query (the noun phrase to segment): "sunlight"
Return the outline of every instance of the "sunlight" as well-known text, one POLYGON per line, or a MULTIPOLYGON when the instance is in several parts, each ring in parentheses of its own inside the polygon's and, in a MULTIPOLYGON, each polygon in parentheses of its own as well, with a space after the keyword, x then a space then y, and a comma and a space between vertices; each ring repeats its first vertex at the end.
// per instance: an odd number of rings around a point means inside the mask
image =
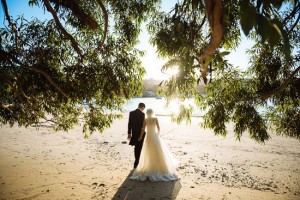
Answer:
POLYGON ((163 72, 165 74, 171 77, 172 76, 176 75, 180 72, 179 71, 178 67, 173 67, 175 68, 171 68, 163 72))
POLYGON ((144 78, 147 79, 151 78, 161 80, 166 79, 169 77, 168 75, 161 72, 161 69, 163 65, 167 62, 167 59, 159 58, 156 52, 156 49, 149 44, 144 44, 142 45, 138 45, 138 48, 143 51, 145 51, 145 54, 142 58, 141 56, 142 65, 145 69, 146 70, 146 74, 144 78))
POLYGON ((179 114, 180 108, 180 103, 178 99, 173 99, 169 102, 168 109, 169 114, 179 114))
POLYGON ((183 101, 181 101, 177 98, 171 100, 170 101, 167 107, 168 113, 169 114, 175 114, 175 115, 179 114, 180 110, 180 105, 182 105, 186 107, 187 107, 191 106, 195 108, 196 107, 192 99, 186 99, 183 101))

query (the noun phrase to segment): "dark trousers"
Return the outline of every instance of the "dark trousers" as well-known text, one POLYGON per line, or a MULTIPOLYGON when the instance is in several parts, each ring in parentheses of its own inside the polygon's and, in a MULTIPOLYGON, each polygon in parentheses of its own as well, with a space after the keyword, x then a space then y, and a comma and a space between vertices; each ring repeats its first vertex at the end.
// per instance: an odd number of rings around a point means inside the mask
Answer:
POLYGON ((143 144, 143 140, 138 142, 137 142, 134 148, 135 160, 134 164, 134 168, 136 168, 139 163, 140 156, 143 144))

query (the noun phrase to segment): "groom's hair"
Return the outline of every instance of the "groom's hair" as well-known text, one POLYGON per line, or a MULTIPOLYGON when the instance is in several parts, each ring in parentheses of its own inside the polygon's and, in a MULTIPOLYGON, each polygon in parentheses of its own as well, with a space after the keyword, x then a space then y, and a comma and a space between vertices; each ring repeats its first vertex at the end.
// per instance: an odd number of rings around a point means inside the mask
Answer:
POLYGON ((139 103, 138 108, 145 108, 146 107, 144 103, 139 103))

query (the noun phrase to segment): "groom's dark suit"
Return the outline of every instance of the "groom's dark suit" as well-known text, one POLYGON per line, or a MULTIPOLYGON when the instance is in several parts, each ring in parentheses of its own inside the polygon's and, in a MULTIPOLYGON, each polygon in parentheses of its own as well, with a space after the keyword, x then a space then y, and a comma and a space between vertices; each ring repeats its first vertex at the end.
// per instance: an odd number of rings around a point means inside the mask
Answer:
POLYGON ((140 109, 136 109, 135 111, 130 112, 129 118, 128 129, 128 135, 131 135, 131 139, 129 144, 135 146, 134 150, 135 156, 134 169, 138 165, 141 152, 143 144, 143 140, 139 141, 138 142, 138 138, 139 138, 145 117, 145 115, 140 109))

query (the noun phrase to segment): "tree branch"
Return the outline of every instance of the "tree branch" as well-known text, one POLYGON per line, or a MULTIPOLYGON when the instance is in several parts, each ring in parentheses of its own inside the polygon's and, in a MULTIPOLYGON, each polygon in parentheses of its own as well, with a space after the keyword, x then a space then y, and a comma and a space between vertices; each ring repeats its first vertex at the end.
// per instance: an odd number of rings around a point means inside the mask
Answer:
POLYGON ((14 107, 14 105, 12 104, 3 104, 1 101, 0 103, 0 108, 2 108, 9 111, 11 116, 16 119, 18 118, 16 115, 10 108, 14 107))
POLYGON ((45 5, 47 9, 52 15, 55 21, 57 27, 61 32, 64 36, 70 40, 71 44, 74 49, 81 57, 81 58, 83 57, 81 49, 80 49, 78 44, 74 38, 70 35, 62 25, 60 22, 58 17, 56 13, 52 7, 49 1, 50 0, 43 0, 45 5))
POLYGON ((104 17, 104 22, 105 20, 104 27, 104 34, 99 46, 101 48, 102 48, 106 39, 108 30, 108 14, 106 9, 102 1, 101 0, 97 0, 97 2, 101 9, 103 13, 104 17))
MULTIPOLYGON (((183 0, 185 1, 182 3, 182 9, 181 13, 184 15, 189 5, 189 3, 187 3, 187 0, 183 0), (186 4, 187 4, 187 5, 186 6, 186 4)), ((175 8, 174 7, 174 9, 175 9, 175 8)))
POLYGON ((258 99, 266 100, 267 99, 275 94, 282 92, 288 85, 296 74, 300 71, 300 66, 298 66, 289 76, 278 88, 272 91, 261 96, 251 98, 247 100, 241 100, 244 101, 252 101, 258 99))
POLYGON ((15 35, 15 42, 16 50, 19 51, 18 46, 18 32, 16 27, 14 23, 12 22, 9 12, 6 0, 1 0, 1 1, 3 8, 6 18, 6 19, 11 27, 15 35))
POLYGON ((38 123, 41 124, 50 122, 54 124, 60 124, 58 122, 53 119, 54 118, 49 119, 45 117, 41 117, 46 121, 42 121, 38 123))
POLYGON ((200 31, 204 24, 206 19, 206 15, 205 14, 200 25, 198 29, 197 29, 195 34, 198 34, 199 30, 200 31))
POLYGON ((297 120, 299 117, 300 119, 300 112, 297 113, 293 116, 291 121, 290 122, 290 123, 297 120))
POLYGON ((298 0, 295 0, 294 8, 290 14, 283 20, 283 24, 287 24, 288 20, 289 20, 294 17, 294 16, 297 12, 298 8, 299 10, 300 4, 299 2, 298 4, 298 0))
POLYGON ((293 25, 289 30, 287 34, 288 35, 289 35, 291 31, 295 28, 298 23, 300 19, 300 14, 298 14, 298 17, 293 25))
POLYGON ((84 8, 83 10, 76 1, 72 0, 62 0, 64 1, 58 0, 49 0, 56 5, 61 5, 61 6, 71 10, 73 15, 79 19, 79 21, 80 21, 91 28, 92 30, 96 30, 97 29, 99 25, 98 25, 97 21, 90 16, 84 12, 84 8))
POLYGON ((222 41, 224 33, 224 26, 223 11, 223 7, 222 0, 205 0, 205 5, 206 15, 208 19, 209 25, 212 33, 210 42, 203 52, 200 56, 200 61, 201 74, 205 84, 207 84, 207 79, 208 65, 207 60, 211 57, 212 57, 217 48, 219 47, 222 41))
POLYGON ((11 58, 12 60, 13 61, 22 67, 26 68, 30 70, 41 74, 47 79, 49 83, 55 87, 64 97, 69 98, 71 98, 57 85, 47 73, 40 69, 35 68, 25 64, 21 62, 17 59, 10 55, 6 52, 1 49, 0 50, 0 57, 7 58, 11 58))
POLYGON ((5 109, 9 109, 10 108, 15 106, 12 104, 8 104, 0 103, 0 107, 5 109))
POLYGON ((55 87, 64 97, 69 98, 71 98, 57 85, 47 73, 42 70, 28 66, 29 65, 23 65, 23 67, 36 72, 41 74, 47 79, 49 83, 55 87))

